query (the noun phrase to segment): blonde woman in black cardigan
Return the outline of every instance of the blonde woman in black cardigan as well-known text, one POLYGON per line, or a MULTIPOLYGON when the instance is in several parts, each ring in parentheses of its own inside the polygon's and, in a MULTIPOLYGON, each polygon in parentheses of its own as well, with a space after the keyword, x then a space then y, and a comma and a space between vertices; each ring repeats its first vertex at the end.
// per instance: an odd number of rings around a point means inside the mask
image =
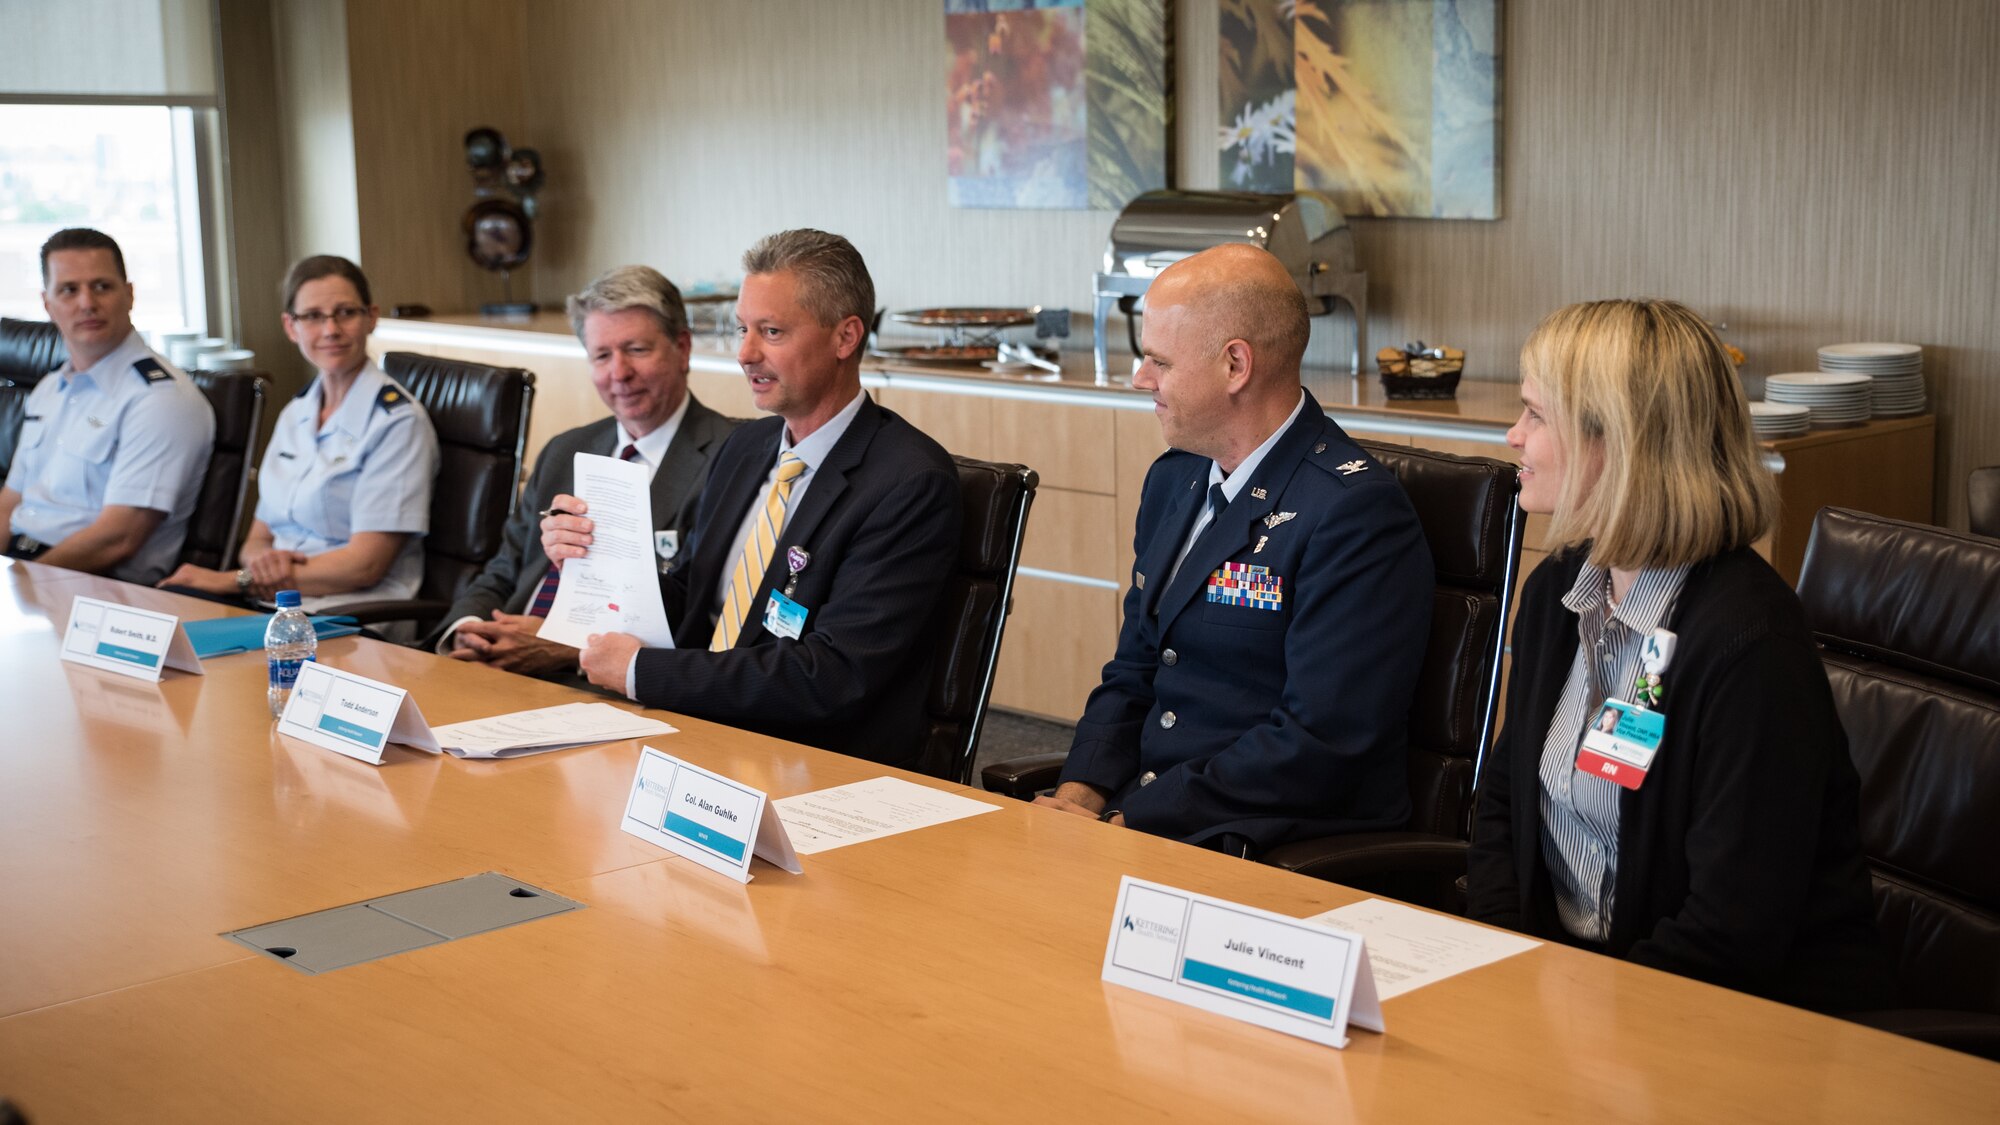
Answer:
POLYGON ((1822 666, 1792 590, 1750 546, 1767 531, 1777 507, 1774 486, 1753 439, 1743 394, 1723 347, 1700 317, 1675 302, 1613 300, 1574 305, 1550 315, 1522 349, 1523 414, 1507 438, 1521 458, 1521 507, 1552 517, 1547 539, 1558 548, 1528 579, 1514 628, 1506 727, 1485 766, 1469 863, 1469 909, 1474 918, 1673 972, 1827 1012, 1893 1006, 1894 975, 1877 937, 1857 826, 1857 779, 1822 666))

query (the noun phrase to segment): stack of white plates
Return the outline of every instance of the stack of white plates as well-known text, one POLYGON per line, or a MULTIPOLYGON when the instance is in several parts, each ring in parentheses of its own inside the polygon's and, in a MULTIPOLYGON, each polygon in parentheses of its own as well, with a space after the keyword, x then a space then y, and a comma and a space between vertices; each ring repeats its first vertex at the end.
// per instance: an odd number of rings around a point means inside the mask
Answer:
POLYGON ((1809 407, 1811 428, 1860 425, 1870 418, 1873 377, 1862 373, 1809 372, 1772 375, 1765 380, 1766 402, 1809 407))
POLYGON ((247 349, 231 349, 207 353, 202 356, 202 368, 212 372, 250 371, 254 363, 254 352, 247 349))
POLYGON ((1807 433, 1810 425, 1810 407, 1803 405, 1759 401, 1748 404, 1756 438, 1764 440, 1801 436, 1807 433))
POLYGON ((203 358, 210 353, 231 350, 232 346, 227 339, 212 337, 189 340, 177 340, 170 343, 167 359, 182 370, 205 369, 203 358))
POLYGON ((1921 413, 1926 406, 1921 347, 1913 344, 1886 342, 1866 342, 1830 345, 1817 350, 1821 371, 1868 374, 1874 378, 1872 411, 1875 416, 1897 417, 1921 413))

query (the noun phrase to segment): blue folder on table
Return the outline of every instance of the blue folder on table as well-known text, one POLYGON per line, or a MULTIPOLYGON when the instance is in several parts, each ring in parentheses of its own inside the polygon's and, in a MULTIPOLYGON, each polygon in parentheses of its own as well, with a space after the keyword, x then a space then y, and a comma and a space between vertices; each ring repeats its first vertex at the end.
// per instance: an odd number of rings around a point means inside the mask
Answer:
MULTIPOLYGON (((263 648, 266 628, 274 614, 262 614, 184 621, 182 625, 199 658, 204 659, 228 654, 252 651, 263 648)), ((313 616, 312 620, 318 640, 322 640, 359 633, 360 628, 352 616, 313 616)))

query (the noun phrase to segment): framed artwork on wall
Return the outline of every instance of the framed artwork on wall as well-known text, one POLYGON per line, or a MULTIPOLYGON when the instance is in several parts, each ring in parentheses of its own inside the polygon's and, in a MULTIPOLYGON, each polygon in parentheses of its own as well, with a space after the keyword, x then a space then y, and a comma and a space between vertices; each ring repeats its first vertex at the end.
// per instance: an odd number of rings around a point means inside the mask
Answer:
POLYGON ((1224 187, 1256 191, 1318 190, 1330 195, 1345 214, 1357 216, 1493 219, 1500 217, 1500 0, 1219 0, 1220 172, 1224 187))
POLYGON ((1168 100, 1168 0, 945 0, 946 39, 950 58, 947 83, 947 192, 953 207, 1119 210, 1135 194, 1166 185, 1170 116, 1168 100))

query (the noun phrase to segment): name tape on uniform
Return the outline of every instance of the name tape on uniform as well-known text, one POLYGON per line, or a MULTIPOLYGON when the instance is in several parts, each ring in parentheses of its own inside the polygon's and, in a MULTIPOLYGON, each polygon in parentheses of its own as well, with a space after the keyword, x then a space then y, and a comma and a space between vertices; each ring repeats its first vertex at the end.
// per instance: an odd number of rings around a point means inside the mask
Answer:
POLYGON ((1363 936, 1207 896, 1124 876, 1121 883, 1100 979, 1215 1013, 1338 1048, 1346 1046, 1348 1024, 1379 1032, 1386 1030, 1363 936))
POLYGON ((620 823, 624 831, 742 883, 751 882, 750 862, 754 855, 794 875, 804 872, 777 812, 768 808, 767 794, 646 746, 643 750, 620 823))
POLYGON ((377 766, 382 762, 390 741, 435 754, 443 751, 416 704, 405 690, 313 661, 301 663, 298 676, 278 724, 279 732, 377 766))
POLYGON ((176 616, 81 596, 74 598, 61 652, 61 660, 156 683, 167 666, 200 676, 205 672, 176 616))

